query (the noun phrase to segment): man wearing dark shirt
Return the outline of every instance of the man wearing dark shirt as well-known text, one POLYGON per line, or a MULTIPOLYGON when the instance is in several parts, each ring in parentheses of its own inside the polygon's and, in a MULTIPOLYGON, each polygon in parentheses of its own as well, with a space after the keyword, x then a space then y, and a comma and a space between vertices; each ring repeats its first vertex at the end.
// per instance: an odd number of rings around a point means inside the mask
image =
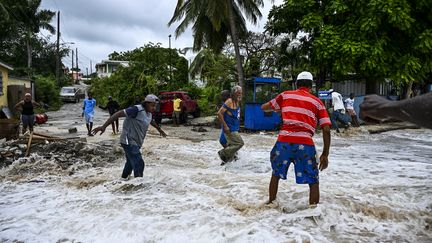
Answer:
MULTIPOLYGON (((107 105, 105 107, 101 106, 98 107, 105 110, 107 108, 111 117, 114 113, 115 113, 120 109, 119 105, 117 101, 113 100, 112 96, 109 96, 107 105)), ((113 135, 114 133, 114 135, 119 133, 119 122, 117 118, 111 125, 112 125, 113 135)))

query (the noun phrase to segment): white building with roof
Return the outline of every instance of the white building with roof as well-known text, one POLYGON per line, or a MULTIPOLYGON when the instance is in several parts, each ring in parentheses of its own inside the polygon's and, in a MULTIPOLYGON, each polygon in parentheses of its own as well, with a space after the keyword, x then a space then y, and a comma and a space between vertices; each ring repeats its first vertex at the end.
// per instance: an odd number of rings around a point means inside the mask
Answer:
POLYGON ((102 78, 105 77, 110 77, 112 73, 116 71, 117 70, 119 66, 128 67, 130 62, 126 61, 106 60, 102 60, 102 62, 96 64, 96 70, 98 77, 102 78))

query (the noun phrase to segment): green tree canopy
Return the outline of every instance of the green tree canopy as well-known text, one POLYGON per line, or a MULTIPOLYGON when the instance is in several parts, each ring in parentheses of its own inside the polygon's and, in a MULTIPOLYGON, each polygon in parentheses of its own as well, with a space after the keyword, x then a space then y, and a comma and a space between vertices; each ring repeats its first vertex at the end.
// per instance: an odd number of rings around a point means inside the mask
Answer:
POLYGON ((191 86, 188 79, 188 64, 186 59, 178 54, 176 50, 161 47, 160 43, 156 44, 150 43, 130 51, 122 52, 114 52, 109 55, 110 59, 129 61, 129 67, 121 67, 108 78, 99 78, 92 80, 92 91, 99 100, 105 102, 107 97, 111 95, 117 99, 123 107, 132 104, 138 97, 141 98, 146 94, 153 93, 157 94, 161 91, 168 90, 184 90, 191 86))
MULTIPOLYGON (((56 64, 55 45, 49 42, 48 38, 42 38, 37 35, 41 29, 45 29, 52 33, 54 32, 54 27, 49 24, 56 13, 49 10, 40 9, 41 0, 0 0, 0 59, 13 66, 14 70, 12 74, 22 76, 29 73, 47 75, 55 73, 56 64)), ((60 51, 60 57, 64 57, 69 52, 68 48, 62 47, 60 51)))
MULTIPOLYGON (((415 80, 431 79, 432 69, 432 1, 426 0, 390 0, 386 1, 378 0, 334 0, 320 1, 308 0, 304 1, 286 0, 283 5, 273 8, 269 15, 267 27, 270 32, 275 35, 282 35, 286 37, 287 46, 296 39, 300 42, 296 50, 301 55, 308 58, 311 68, 319 73, 331 74, 335 77, 350 73, 355 73, 368 79, 387 78, 403 83, 415 80)), ((281 48, 282 55, 285 55, 286 50, 281 48)), ((281 61, 291 62, 290 58, 281 61)), ((287 67, 291 63, 284 63, 287 67)))
POLYGON ((247 30, 245 18, 251 21, 255 24, 261 16, 259 7, 263 6, 263 0, 178 0, 173 16, 168 24, 171 25, 175 22, 181 22, 176 30, 176 36, 182 34, 191 24, 194 35, 194 41, 193 50, 198 51, 205 47, 219 53, 227 40, 227 36, 230 35, 235 50, 236 64, 239 84, 243 87, 244 77, 242 60, 239 49, 239 36, 245 35, 247 30))

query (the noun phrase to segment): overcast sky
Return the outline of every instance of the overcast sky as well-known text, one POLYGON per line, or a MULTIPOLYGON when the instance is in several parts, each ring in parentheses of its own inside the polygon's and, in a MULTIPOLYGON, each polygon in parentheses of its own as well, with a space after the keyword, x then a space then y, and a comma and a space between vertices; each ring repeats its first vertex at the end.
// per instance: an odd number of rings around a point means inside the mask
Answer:
MULTIPOLYGON (((61 21, 61 43, 67 43, 72 42, 75 44, 67 44, 73 49, 78 48, 79 58, 79 66, 85 75, 86 67, 90 73, 90 59, 92 62, 94 71, 94 64, 108 58, 107 56, 114 51, 124 51, 134 49, 150 42, 157 43, 161 43, 164 47, 169 47, 169 40, 168 36, 172 33, 171 44, 171 48, 182 48, 192 46, 192 32, 189 30, 177 38, 174 37, 174 31, 178 24, 176 23, 171 27, 166 26, 172 16, 177 0, 59 0, 43 0, 41 6, 44 9, 49 9, 53 11, 60 11, 61 21)), ((269 11, 273 5, 270 0, 266 0, 265 5, 261 12, 264 15, 257 26, 249 25, 249 30, 261 32, 267 20, 267 16, 269 11)), ((71 57, 63 60, 66 65, 71 67, 71 57)), ((273 4, 280 5, 284 0, 275 0, 273 4)), ((52 23, 55 27, 57 23, 56 16, 52 23)), ((192 54, 188 54, 188 58, 192 58, 192 54)), ((46 36, 46 32, 41 33, 46 36)), ((55 36, 51 39, 55 40, 55 36)))

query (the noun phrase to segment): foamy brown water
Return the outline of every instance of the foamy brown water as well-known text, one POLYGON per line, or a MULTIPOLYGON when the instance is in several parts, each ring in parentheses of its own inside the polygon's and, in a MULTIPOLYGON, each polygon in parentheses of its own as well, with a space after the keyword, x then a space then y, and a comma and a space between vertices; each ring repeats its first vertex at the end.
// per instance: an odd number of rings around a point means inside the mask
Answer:
MULTIPOLYGON (((4 179, 0 186, 0 240, 6 242, 18 241, 31 242, 261 242, 424 242, 431 242, 432 206, 431 170, 432 166, 432 130, 404 130, 375 135, 342 136, 333 138, 329 168, 320 174, 321 204, 316 208, 308 208, 308 185, 295 185, 292 167, 289 171, 289 179, 280 183, 277 206, 262 206, 266 198, 271 171, 269 153, 277 137, 273 135, 243 135, 246 144, 239 154, 240 160, 222 167, 217 157, 218 141, 204 141, 199 143, 173 138, 167 140, 151 134, 146 139, 143 150, 146 166, 143 178, 124 182, 118 180, 123 164, 122 159, 102 167, 78 167, 73 175, 39 173, 35 175, 27 174, 16 180, 4 179)), ((42 170, 58 170, 56 166, 43 159, 31 165, 42 170)), ((17 165, 0 171, 3 176, 30 165, 17 165)), ((316 140, 319 153, 322 146, 321 138, 317 135, 316 140)))

